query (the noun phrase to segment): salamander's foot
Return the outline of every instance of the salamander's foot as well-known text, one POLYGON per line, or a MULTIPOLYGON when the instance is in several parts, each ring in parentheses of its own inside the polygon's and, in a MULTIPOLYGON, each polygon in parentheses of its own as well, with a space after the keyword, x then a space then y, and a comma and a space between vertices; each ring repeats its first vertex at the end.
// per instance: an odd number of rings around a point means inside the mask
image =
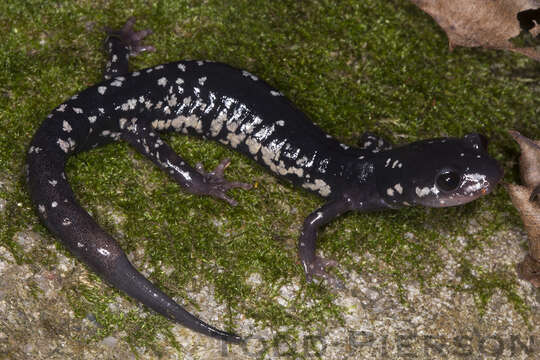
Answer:
POLYGON ((141 52, 148 51, 155 51, 154 47, 150 45, 145 45, 140 42, 153 32, 149 29, 138 31, 134 31, 133 26, 136 20, 136 17, 130 17, 126 22, 124 26, 119 30, 111 29, 107 27, 105 29, 106 33, 110 36, 119 38, 125 46, 129 48, 131 55, 136 55, 141 52))
POLYGON ((337 266, 338 262, 333 260, 327 259, 318 256, 309 264, 304 263, 304 267, 307 281, 312 282, 314 276, 318 277, 322 279, 329 285, 332 287, 341 289, 343 286, 342 282, 335 277, 329 274, 326 269, 337 266))
POLYGON ((251 184, 239 182, 230 182, 225 179, 224 174, 225 169, 230 165, 230 159, 223 159, 214 170, 210 172, 206 172, 202 164, 198 162, 195 167, 198 172, 203 176, 203 182, 195 184, 188 190, 194 193, 211 196, 225 201, 234 207, 238 203, 233 199, 226 195, 227 191, 234 188, 240 188, 246 190, 253 188, 251 184))

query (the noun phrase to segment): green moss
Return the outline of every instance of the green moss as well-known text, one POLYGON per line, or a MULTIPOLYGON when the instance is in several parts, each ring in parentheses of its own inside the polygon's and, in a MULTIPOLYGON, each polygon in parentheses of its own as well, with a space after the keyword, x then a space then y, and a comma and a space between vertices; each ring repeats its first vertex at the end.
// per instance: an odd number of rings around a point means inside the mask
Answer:
POLYGON ((462 278, 462 282, 456 287, 457 290, 471 293, 474 297, 475 301, 482 312, 484 311, 490 299, 497 293, 502 293, 522 316, 527 323, 530 323, 527 316, 531 309, 527 306, 518 294, 515 279, 506 271, 486 271, 482 268, 478 266, 474 266, 470 261, 463 259, 460 264, 460 268, 458 275, 462 278))
MULTIPOLYGON (((280 89, 326 131, 351 144, 366 130, 372 130, 398 143, 424 138, 480 131, 491 137, 490 151, 506 167, 505 181, 519 181, 515 161, 519 150, 505 132, 512 127, 534 138, 540 137, 538 86, 528 79, 538 79, 538 69, 533 62, 515 54, 459 48, 449 53, 445 36, 432 20, 408 2, 358 1, 283 1, 279 2, 221 1, 108 1, 51 2, 7 0, 0 4, 0 166, 3 170, 0 197, 6 200, 6 209, 0 213, 0 244, 11 250, 18 261, 50 265, 55 256, 43 246, 42 255, 24 254, 12 238, 16 232, 32 228, 41 233, 49 244, 55 241, 34 216, 22 179, 24 159, 29 140, 48 111, 68 97, 99 80, 104 57, 101 51, 104 26, 118 27, 131 13, 139 16, 139 28, 152 28, 155 32, 148 40, 158 51, 135 58, 135 68, 180 59, 212 59, 250 70, 280 89)), ((312 285, 302 287, 292 313, 274 301, 280 288, 292 278, 302 279, 302 270, 296 260, 295 242, 304 217, 322 203, 320 199, 275 180, 252 162, 219 145, 183 137, 167 137, 174 148, 193 163, 201 160, 208 169, 225 157, 233 158, 228 177, 256 182, 257 188, 248 192, 234 191, 240 205, 233 208, 212 199, 188 195, 124 143, 84 153, 70 161, 67 172, 79 200, 137 261, 151 269, 150 279, 196 308, 200 304, 187 298, 186 286, 213 286, 217 300, 228 305, 230 320, 226 327, 234 331, 233 314, 241 313, 278 332, 276 340, 295 339, 299 330, 309 330, 341 316, 341 310, 332 302, 335 296, 323 287, 312 285), (262 285, 255 288, 245 281, 254 272, 262 276, 262 285), (308 309, 306 299, 314 300, 308 309)), ((473 276, 464 253, 480 248, 493 233, 519 225, 519 219, 502 189, 486 199, 461 207, 449 209, 408 209, 397 212, 345 216, 327 226, 320 236, 321 251, 359 273, 383 271, 398 286, 414 280, 429 288, 444 265, 437 249, 449 247, 458 235, 463 235, 474 218, 482 225, 462 253, 456 254, 463 268, 462 283, 456 290, 473 293, 481 309, 495 292, 500 290, 517 309, 527 312, 515 290, 514 274, 510 270, 473 276), (365 262, 353 263, 351 254, 372 253, 385 267, 365 262)), ((65 290, 79 317, 93 313, 101 327, 94 340, 123 329, 128 333, 127 342, 151 348, 157 333, 168 334, 169 323, 152 313, 142 319, 136 310, 122 315, 109 309, 118 294, 93 278, 97 288, 76 284, 65 290)))

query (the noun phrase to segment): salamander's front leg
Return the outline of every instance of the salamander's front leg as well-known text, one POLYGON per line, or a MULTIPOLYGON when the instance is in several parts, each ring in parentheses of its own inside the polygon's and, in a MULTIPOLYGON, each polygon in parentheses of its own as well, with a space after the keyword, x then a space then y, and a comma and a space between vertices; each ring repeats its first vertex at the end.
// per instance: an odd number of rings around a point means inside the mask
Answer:
POLYGON ((352 209, 352 201, 347 197, 343 197, 328 202, 320 208, 312 213, 305 219, 302 232, 299 241, 299 256, 305 272, 307 281, 312 281, 313 276, 318 276, 335 283, 336 281, 326 272, 326 268, 338 264, 334 261, 325 259, 316 255, 316 248, 317 232, 320 227, 329 222, 338 216, 352 209))
POLYGON ((107 28, 105 29, 108 36, 105 42, 105 47, 109 58, 104 71, 104 79, 110 79, 116 76, 120 76, 128 73, 129 69, 129 57, 145 51, 154 51, 154 46, 145 45, 140 42, 153 32, 148 29, 140 31, 136 31, 132 28, 135 22, 135 17, 130 17, 121 30, 115 30, 107 28))
POLYGON ((125 119, 120 119, 120 126, 122 130, 122 138, 133 146, 163 170, 167 172, 172 178, 189 192, 194 194, 207 195, 223 200, 234 206, 238 203, 226 194, 227 191, 234 188, 240 188, 246 190, 251 188, 250 184, 238 182, 229 182, 224 177, 224 171, 230 163, 230 160, 226 159, 219 164, 214 171, 206 172, 200 163, 194 168, 190 166, 167 145, 151 127, 136 119, 129 121, 125 119))

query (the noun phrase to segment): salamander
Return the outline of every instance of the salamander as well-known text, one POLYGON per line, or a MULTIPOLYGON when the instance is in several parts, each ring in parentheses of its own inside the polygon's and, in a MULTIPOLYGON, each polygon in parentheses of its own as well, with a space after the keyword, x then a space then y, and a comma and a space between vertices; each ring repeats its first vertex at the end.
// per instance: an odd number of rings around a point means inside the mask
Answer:
POLYGON ((488 155, 486 137, 476 133, 455 137, 429 139, 402 146, 394 146, 369 131, 360 137, 360 146, 347 146, 324 132, 279 91, 249 72, 211 61, 179 61, 130 72, 128 66, 130 56, 154 49, 142 43, 150 30, 134 31, 134 18, 130 18, 121 30, 109 30, 105 46, 108 58, 103 81, 75 95, 54 109, 43 122, 33 137, 27 154, 29 191, 40 220, 78 258, 110 284, 162 315, 200 333, 231 342, 242 342, 241 336, 212 327, 188 312, 136 270, 117 243, 77 202, 64 170, 67 159, 78 153, 121 140, 127 142, 161 169, 189 193, 209 195, 233 205, 237 203, 226 192, 233 188, 249 189, 251 184, 225 180, 224 171, 231 161, 224 159, 213 171, 207 171, 199 164, 191 166, 159 137, 161 132, 175 132, 197 136, 222 143, 254 160, 274 175, 324 198, 327 202, 305 219, 298 243, 300 261, 308 281, 315 276, 330 280, 326 268, 336 263, 316 255, 317 231, 326 223, 348 211, 364 212, 418 205, 441 207, 464 204, 490 192, 502 177, 501 166, 488 155))

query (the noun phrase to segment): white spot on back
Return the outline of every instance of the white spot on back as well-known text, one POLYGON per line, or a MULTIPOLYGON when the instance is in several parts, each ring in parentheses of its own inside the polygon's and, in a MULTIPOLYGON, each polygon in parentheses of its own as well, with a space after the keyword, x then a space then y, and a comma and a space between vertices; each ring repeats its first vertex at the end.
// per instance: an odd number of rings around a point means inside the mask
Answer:
POLYGON ((72 127, 71 126, 68 122, 64 120, 63 123, 63 131, 68 132, 68 133, 72 131, 72 127))
POLYGON ((331 193, 331 189, 329 185, 321 179, 315 179, 314 183, 305 183, 301 186, 303 187, 314 191, 318 191, 320 195, 325 197, 329 195, 331 193))
POLYGON ((69 151, 70 146, 69 142, 59 138, 57 141, 57 143, 62 150, 66 153, 69 151))
POLYGON ((227 119, 227 114, 223 111, 221 112, 220 112, 218 116, 211 122, 210 127, 211 137, 215 137, 218 135, 222 128, 224 123, 227 119))
POLYGON ((98 88, 98 92, 102 95, 106 92, 107 88, 105 86, 101 86, 99 87, 98 88))
POLYGON ((127 119, 125 118, 120 118, 119 121, 119 125, 121 129, 123 129, 127 121, 127 119))
POLYGON ((259 79, 256 76, 245 70, 242 70, 242 75, 246 77, 250 77, 253 81, 257 81, 259 79))
POLYGON ((249 152, 253 155, 257 154, 261 147, 261 142, 260 144, 257 140, 250 136, 246 139, 245 143, 248 147, 249 152))
POLYGON ((164 77, 160 77, 162 78, 158 79, 157 84, 161 86, 165 87, 167 83, 167 79, 164 77))

